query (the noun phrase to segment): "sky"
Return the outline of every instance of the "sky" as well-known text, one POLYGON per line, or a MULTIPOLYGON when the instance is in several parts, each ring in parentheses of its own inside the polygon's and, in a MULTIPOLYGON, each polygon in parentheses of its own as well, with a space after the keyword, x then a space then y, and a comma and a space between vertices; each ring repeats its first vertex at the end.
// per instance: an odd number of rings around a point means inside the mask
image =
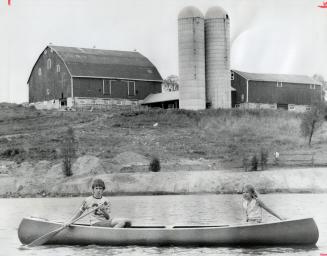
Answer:
POLYGON ((28 90, 27 81, 32 68, 41 52, 48 44, 89 48, 95 47, 99 49, 138 51, 148 58, 158 69, 163 78, 173 74, 178 75, 178 64, 177 21, 178 14, 183 7, 192 5, 201 10, 204 15, 210 6, 219 6, 225 9, 230 16, 231 44, 231 68, 247 72, 262 73, 301 74, 307 75, 320 74, 327 80, 327 8, 319 8, 323 1, 318 0, 135 0, 11 0, 11 6, 8 5, 8 0, 0 0, 0 102, 9 102, 20 103, 28 101, 28 90))

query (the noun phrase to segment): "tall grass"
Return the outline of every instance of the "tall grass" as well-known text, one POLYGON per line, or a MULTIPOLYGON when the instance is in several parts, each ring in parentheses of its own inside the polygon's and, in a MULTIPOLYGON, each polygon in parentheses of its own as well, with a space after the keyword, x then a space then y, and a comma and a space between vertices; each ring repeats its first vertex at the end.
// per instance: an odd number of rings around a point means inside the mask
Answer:
MULTIPOLYGON (((60 148, 62 136, 65 132, 68 125, 72 126, 79 146, 76 155, 83 154, 89 154, 101 157, 114 157, 118 152, 131 151, 146 155, 157 155, 162 161, 181 157, 186 158, 204 158, 219 159, 223 161, 241 161, 246 155, 250 158, 255 154, 260 155, 260 150, 265 149, 270 154, 275 151, 298 149, 305 146, 304 140, 300 136, 300 120, 301 114, 296 114, 285 111, 261 110, 224 109, 199 111, 154 109, 138 111, 124 112, 73 112, 41 111, 15 106, 11 108, 6 106, 5 110, 6 114, 0 113, 0 138, 2 142, 0 146, 1 152, 10 147, 22 144, 26 150, 26 159, 38 157, 38 155, 29 156, 31 148, 39 148, 40 152, 60 148), (17 135, 7 139, 6 135, 17 135)), ((323 126, 322 132, 314 138, 313 145, 318 144, 319 138, 326 142, 327 136, 323 131, 327 131, 327 126, 323 126)), ((46 154, 39 157, 47 159, 46 154)), ((55 158, 54 154, 49 160, 55 158)))

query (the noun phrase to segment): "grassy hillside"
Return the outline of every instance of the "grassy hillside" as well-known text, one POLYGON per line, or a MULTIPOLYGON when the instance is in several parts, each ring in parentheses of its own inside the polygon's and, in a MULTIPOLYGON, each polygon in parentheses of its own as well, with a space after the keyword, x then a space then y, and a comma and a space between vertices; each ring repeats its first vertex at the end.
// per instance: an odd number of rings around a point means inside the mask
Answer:
POLYGON ((238 166, 242 164, 243 157, 259 153, 261 149, 267 150, 271 156, 274 151, 285 152, 315 152, 319 154, 327 150, 327 126, 324 124, 320 132, 314 135, 311 149, 300 135, 300 119, 301 115, 285 111, 263 110, 242 110, 238 109, 224 110, 187 111, 181 110, 157 110, 126 112, 103 112, 99 111, 87 112, 75 112, 47 110, 38 110, 17 105, 1 103, 0 108, 0 158, 19 161, 50 160, 60 158, 60 146, 65 132, 68 126, 73 127, 78 144, 78 155, 92 155, 105 159, 111 159, 121 152, 132 151, 148 157, 155 155, 165 162, 173 161, 177 163, 180 158, 197 159, 202 158, 220 161, 225 166, 238 166))

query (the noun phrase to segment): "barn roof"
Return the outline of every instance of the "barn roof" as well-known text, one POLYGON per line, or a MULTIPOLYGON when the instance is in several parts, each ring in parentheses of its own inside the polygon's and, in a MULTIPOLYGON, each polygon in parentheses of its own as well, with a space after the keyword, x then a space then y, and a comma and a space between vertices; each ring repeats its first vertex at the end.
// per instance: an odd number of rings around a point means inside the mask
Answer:
POLYGON ((144 56, 138 52, 134 51, 123 51, 107 50, 72 47, 48 45, 45 49, 49 48, 56 52, 66 65, 72 77, 81 77, 104 78, 129 79, 133 80, 162 81, 162 78, 155 66, 144 56))
POLYGON ((164 102, 176 100, 179 100, 179 91, 174 91, 170 92, 166 92, 162 93, 150 94, 144 99, 142 104, 146 104, 160 102, 164 102))
POLYGON ((237 73, 243 77, 248 80, 257 81, 264 81, 283 82, 287 83, 308 84, 316 84, 321 85, 321 83, 308 76, 304 75, 283 74, 277 74, 257 73, 251 73, 235 70, 231 70, 237 73))

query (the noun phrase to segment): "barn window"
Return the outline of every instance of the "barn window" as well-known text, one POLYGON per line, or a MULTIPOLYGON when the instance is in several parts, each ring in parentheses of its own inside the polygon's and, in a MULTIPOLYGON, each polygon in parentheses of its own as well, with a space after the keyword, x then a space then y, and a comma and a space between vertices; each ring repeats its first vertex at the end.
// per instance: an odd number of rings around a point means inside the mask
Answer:
POLYGON ((50 57, 47 61, 47 69, 51 69, 51 60, 50 57))
POLYGON ((112 93, 111 86, 112 88, 112 82, 117 81, 115 80, 103 80, 103 94, 106 95, 111 95, 112 93))
POLYGON ((310 84, 310 89, 315 89, 315 84, 310 84))
POLYGON ((40 66, 38 69, 38 75, 41 76, 42 74, 42 70, 40 66))
POLYGON ((231 71, 231 80, 234 80, 234 73, 235 72, 231 71))
POLYGON ((128 81, 128 96, 135 96, 135 82, 133 81, 128 81))
POLYGON ((277 87, 283 87, 283 86, 282 82, 277 82, 277 87))
POLYGON ((44 55, 48 54, 47 53, 47 50, 44 50, 44 55))
POLYGON ((56 66, 56 70, 59 74, 60 70, 60 65, 58 63, 56 66))
POLYGON ((241 97, 241 101, 244 102, 244 94, 242 94, 241 97))

